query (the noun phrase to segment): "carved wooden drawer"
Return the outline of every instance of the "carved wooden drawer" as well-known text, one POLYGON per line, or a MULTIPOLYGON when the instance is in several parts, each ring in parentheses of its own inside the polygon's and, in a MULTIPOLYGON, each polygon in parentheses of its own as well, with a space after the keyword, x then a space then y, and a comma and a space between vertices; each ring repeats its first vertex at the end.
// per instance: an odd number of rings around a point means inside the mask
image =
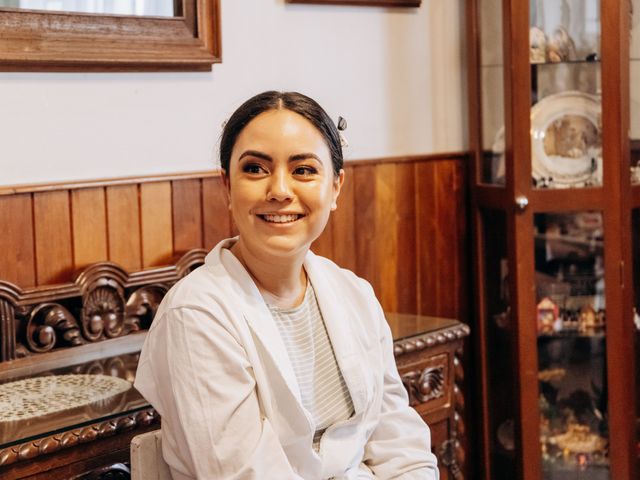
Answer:
POLYGON ((411 315, 386 314, 394 334, 396 363, 403 382, 408 391, 410 403, 430 426, 432 439, 432 448, 439 461, 442 480, 453 479, 460 480, 464 478, 464 467, 465 445, 463 416, 464 410, 464 398, 462 394, 462 384, 464 377, 461 360, 463 340, 469 333, 468 326, 455 320, 411 315), (416 335, 410 335, 412 330, 423 332, 416 335))

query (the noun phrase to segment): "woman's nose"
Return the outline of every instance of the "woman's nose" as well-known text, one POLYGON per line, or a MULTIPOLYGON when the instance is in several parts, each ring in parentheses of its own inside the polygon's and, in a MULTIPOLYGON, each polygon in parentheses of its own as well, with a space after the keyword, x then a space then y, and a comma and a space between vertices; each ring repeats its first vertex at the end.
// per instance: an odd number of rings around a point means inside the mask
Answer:
POLYGON ((275 170, 270 178, 269 187, 267 194, 267 200, 273 200, 282 201, 290 199, 292 196, 288 173, 280 170, 275 170))

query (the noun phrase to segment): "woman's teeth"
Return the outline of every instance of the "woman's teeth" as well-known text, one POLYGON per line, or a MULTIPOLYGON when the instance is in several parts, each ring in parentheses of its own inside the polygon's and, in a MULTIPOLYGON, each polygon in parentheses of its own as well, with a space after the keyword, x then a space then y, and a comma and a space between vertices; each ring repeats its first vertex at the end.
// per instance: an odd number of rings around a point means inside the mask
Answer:
POLYGON ((289 215, 260 215, 263 219, 269 222, 276 223, 287 223, 295 221, 300 217, 296 214, 291 214, 289 215))

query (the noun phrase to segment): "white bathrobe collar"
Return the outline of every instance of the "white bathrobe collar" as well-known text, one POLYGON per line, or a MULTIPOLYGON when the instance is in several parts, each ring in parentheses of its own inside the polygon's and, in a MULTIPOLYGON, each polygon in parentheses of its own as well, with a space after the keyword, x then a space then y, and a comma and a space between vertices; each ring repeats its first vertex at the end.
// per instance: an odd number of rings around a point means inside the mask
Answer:
MULTIPOLYGON (((333 348, 335 355, 351 396, 355 411, 354 420, 363 412, 368 401, 368 391, 364 366, 356 359, 361 357, 362 352, 358 352, 349 316, 349 311, 345 306, 345 299, 340 298, 341 293, 335 290, 322 270, 320 260, 310 250, 305 257, 304 266, 315 291, 318 302, 333 348)), ((255 338, 269 355, 293 396, 301 404, 300 389, 287 352, 276 325, 254 281, 245 268, 229 249, 237 241, 236 237, 220 243, 208 254, 205 263, 221 263, 236 283, 233 287, 235 294, 242 297, 237 304, 243 311, 243 315, 255 338)))

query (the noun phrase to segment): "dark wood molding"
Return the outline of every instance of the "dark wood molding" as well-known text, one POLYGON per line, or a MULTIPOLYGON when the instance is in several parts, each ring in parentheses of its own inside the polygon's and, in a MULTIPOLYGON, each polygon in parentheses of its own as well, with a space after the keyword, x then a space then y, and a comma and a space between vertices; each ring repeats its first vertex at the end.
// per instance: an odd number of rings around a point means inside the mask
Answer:
POLYGON ((23 289, 9 282, 0 281, 0 336, 2 340, 0 352, 0 363, 8 361, 18 362, 23 358, 47 353, 59 349, 80 346, 124 336, 148 329, 159 303, 170 286, 203 262, 207 251, 203 249, 195 249, 185 253, 174 265, 135 272, 130 274, 113 262, 102 262, 91 265, 78 274, 72 283, 23 289))
MULTIPOLYGON (((10 186, 0 186, 0 196, 27 193, 45 192, 63 190, 74 190, 87 188, 129 185, 167 181, 173 181, 208 178, 216 178, 221 176, 221 170, 212 170, 152 175, 108 178, 101 179, 46 183, 9 185, 10 186)), ((449 152, 402 156, 394 156, 369 159, 355 159, 345 160, 345 167, 355 167, 385 164, 413 163, 456 160, 467 161, 471 158, 469 152, 459 151, 461 152, 449 152)))
POLYGON ((460 324, 432 332, 402 340, 396 341, 394 345, 394 354, 397 358, 402 355, 409 354, 433 347, 437 345, 445 344, 454 340, 463 338, 469 335, 470 329, 468 325, 460 323, 460 324))
POLYGON ((364 6, 391 7, 419 7, 421 4, 421 0, 287 0, 288 3, 299 4, 314 4, 337 5, 364 6))
POLYGON ((169 181, 210 178, 218 178, 221 174, 219 170, 211 170, 209 171, 202 171, 153 175, 124 177, 89 180, 35 184, 30 184, 7 186, 0 186, 0 196, 17 194, 45 192, 63 190, 75 190, 89 188, 120 186, 169 181))
MULTIPOLYGON (((172 181, 207 178, 216 178, 221 176, 221 170, 200 171, 140 176, 122 177, 49 183, 0 186, 0 196, 7 195, 65 190, 74 190, 86 188, 127 185, 165 181, 172 181)), ((357 167, 384 164, 412 163, 456 160, 465 161, 470 160, 470 152, 450 152, 403 156, 382 157, 378 158, 345 160, 345 166, 357 167)))
POLYGON ((96 422, 82 427, 69 430, 65 432, 59 432, 36 440, 20 443, 0 450, 0 468, 19 462, 47 455, 82 444, 92 442, 128 431, 158 423, 160 419, 159 414, 152 408, 146 408, 137 412, 120 415, 107 421, 96 422))
POLYGON ((471 155, 470 152, 464 151, 459 151, 457 152, 449 152, 422 154, 399 156, 393 156, 367 159, 345 160, 345 165, 355 167, 361 167, 374 165, 387 164, 414 163, 445 161, 457 160, 462 161, 467 161, 471 159, 471 155))
POLYGON ((186 14, 180 17, 144 17, 53 12, 7 8, 0 9, 0 22, 3 26, 2 40, 0 44, 0 71, 209 71, 213 63, 221 62, 220 19, 219 0, 184 0, 183 10, 186 14))

